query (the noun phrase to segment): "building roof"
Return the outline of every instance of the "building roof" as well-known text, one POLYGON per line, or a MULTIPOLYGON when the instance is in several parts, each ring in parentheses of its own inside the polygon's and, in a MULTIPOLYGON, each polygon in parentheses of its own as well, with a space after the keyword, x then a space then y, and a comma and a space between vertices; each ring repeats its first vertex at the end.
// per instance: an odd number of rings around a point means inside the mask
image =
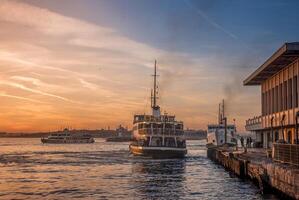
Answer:
POLYGON ((260 85, 262 82, 271 77, 278 72, 292 63, 295 59, 299 58, 299 42, 295 42, 291 43, 286 43, 274 53, 271 57, 267 59, 265 63, 263 64, 256 70, 246 79, 244 80, 243 84, 246 85, 260 85))

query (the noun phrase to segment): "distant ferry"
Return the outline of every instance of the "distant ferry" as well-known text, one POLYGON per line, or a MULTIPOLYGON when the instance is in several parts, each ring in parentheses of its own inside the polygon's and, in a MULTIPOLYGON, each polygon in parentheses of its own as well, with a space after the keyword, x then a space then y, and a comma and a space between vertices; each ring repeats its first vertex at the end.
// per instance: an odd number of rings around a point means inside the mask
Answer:
POLYGON ((183 126, 183 121, 176 121, 175 116, 167 115, 168 114, 160 115, 160 108, 157 104, 157 89, 156 76, 157 78, 156 69, 156 62, 155 60, 154 87, 151 93, 151 102, 152 114, 148 115, 144 114, 140 115, 135 115, 133 123, 133 142, 129 145, 130 152, 134 155, 148 156, 155 158, 179 158, 184 157, 187 152, 186 143, 184 135, 183 126))
POLYGON ((71 132, 67 129, 64 129, 63 132, 58 133, 54 133, 49 136, 45 138, 41 138, 41 142, 43 143, 62 144, 70 144, 87 143, 94 143, 95 141, 93 137, 89 134, 83 133, 69 133, 71 132))
POLYGON ((235 124, 227 124, 227 119, 224 114, 224 99, 221 106, 221 104, 219 104, 219 111, 218 120, 219 120, 218 124, 210 124, 208 125, 207 136, 207 147, 218 146, 220 146, 226 144, 233 146, 237 144, 236 135, 236 128, 235 124))

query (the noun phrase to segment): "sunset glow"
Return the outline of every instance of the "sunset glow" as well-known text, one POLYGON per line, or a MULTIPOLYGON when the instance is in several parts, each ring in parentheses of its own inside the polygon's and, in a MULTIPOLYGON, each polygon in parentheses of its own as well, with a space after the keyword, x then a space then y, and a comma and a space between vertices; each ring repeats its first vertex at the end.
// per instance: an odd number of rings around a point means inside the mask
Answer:
MULTIPOLYGON (((89 16, 87 11, 78 14, 76 8, 81 6, 84 1, 75 1, 72 8, 70 1, 63 1, 57 10, 50 2, 42 1, 3 1, 0 5, 0 111, 0 130, 9 132, 30 131, 44 131, 55 130, 66 126, 76 128, 98 129, 109 127, 115 127, 120 124, 131 127, 133 114, 147 112, 150 108, 150 98, 151 77, 154 60, 158 60, 160 103, 163 112, 175 113, 177 118, 184 121, 186 128, 199 128, 206 129, 206 124, 216 122, 217 118, 218 104, 223 98, 228 100, 227 111, 230 122, 235 118, 239 129, 244 131, 244 124, 247 117, 259 112, 259 92, 257 88, 242 88, 242 79, 264 59, 263 55, 257 56, 248 45, 243 43, 237 35, 197 9, 196 5, 190 4, 184 4, 185 8, 199 19, 193 23, 203 26, 202 31, 210 31, 219 33, 229 42, 239 45, 232 52, 242 47, 247 57, 234 55, 221 48, 221 44, 217 46, 203 44, 200 51, 192 51, 191 47, 185 51, 178 47, 180 42, 175 35, 184 30, 170 28, 169 37, 164 40, 168 45, 164 48, 136 36, 126 34, 126 19, 122 28, 116 25, 117 12, 112 14, 115 10, 111 10, 111 15, 101 6, 106 1, 100 1, 95 9, 99 15, 89 16), (252 60, 245 66, 245 60, 252 60), (204 51, 210 51, 209 55, 204 51)), ((177 18, 177 27, 182 23, 177 18)), ((170 4, 168 10, 172 12, 170 4)))

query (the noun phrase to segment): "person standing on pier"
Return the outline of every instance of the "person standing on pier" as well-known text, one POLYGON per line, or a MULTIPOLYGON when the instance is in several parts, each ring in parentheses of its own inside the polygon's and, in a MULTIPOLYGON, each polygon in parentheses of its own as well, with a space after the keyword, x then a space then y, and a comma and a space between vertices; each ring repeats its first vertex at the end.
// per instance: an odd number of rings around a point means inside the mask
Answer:
POLYGON ((240 138, 241 146, 244 147, 244 138, 242 137, 240 138))
POLYGON ((249 146, 251 149, 252 145, 251 147, 252 142, 252 138, 250 136, 249 138, 249 146))
POLYGON ((248 136, 246 139, 246 147, 249 148, 250 146, 250 140, 248 136))

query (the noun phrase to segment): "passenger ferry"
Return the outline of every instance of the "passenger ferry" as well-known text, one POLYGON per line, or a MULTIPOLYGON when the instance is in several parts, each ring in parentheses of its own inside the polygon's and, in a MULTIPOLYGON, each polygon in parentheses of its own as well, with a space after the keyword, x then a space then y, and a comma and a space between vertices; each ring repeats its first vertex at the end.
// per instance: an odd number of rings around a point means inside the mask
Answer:
POLYGON ((62 144, 69 144, 86 143, 94 143, 95 141, 93 137, 89 134, 83 133, 71 133, 68 129, 64 129, 62 132, 54 133, 49 136, 45 138, 41 138, 41 142, 43 143, 62 144))
POLYGON ((219 124, 210 124, 208 125, 207 136, 207 147, 220 146, 226 144, 230 146, 234 146, 237 144, 236 133, 236 128, 235 124, 227 124, 227 119, 224 114, 224 99, 222 103, 223 104, 219 104, 218 123, 219 124))
POLYGON ((179 158, 184 157, 187 152, 186 143, 183 130, 184 126, 182 121, 177 121, 174 115, 170 115, 166 114, 161 115, 160 108, 157 103, 158 96, 157 87, 157 71, 156 62, 155 60, 154 76, 154 87, 151 93, 151 102, 152 114, 148 114, 134 115, 133 126, 133 142, 129 145, 130 152, 134 155, 148 156, 155 158, 179 158))

